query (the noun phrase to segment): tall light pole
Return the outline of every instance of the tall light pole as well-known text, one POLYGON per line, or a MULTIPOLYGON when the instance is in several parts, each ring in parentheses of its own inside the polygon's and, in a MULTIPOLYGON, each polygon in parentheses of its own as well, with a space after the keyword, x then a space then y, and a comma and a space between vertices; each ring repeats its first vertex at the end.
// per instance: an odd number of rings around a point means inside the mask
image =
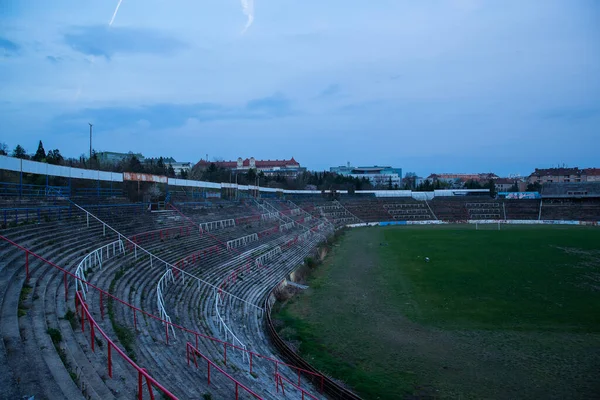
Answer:
POLYGON ((90 163, 92 159, 92 130, 93 124, 91 123, 89 123, 90 131, 90 146, 89 153, 90 163))

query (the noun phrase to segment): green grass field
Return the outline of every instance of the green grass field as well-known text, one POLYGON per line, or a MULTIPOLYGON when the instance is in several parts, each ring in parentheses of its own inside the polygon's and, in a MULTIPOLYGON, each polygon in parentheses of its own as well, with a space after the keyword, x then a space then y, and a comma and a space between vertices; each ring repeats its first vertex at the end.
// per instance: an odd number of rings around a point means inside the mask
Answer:
POLYGON ((275 316, 281 321, 280 334, 298 347, 301 353, 317 367, 351 386, 366 399, 419 398, 592 398, 600 395, 600 229, 592 227, 544 226, 503 226, 501 230, 476 230, 473 225, 457 226, 415 226, 353 229, 347 233, 309 280, 310 289, 288 302, 275 316))

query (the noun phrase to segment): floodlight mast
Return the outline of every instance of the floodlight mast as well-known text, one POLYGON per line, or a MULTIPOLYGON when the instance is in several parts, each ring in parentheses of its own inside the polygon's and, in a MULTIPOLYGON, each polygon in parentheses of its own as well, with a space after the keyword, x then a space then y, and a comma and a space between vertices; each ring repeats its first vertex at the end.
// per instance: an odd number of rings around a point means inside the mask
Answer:
POLYGON ((90 136, 89 153, 89 157, 91 163, 92 157, 92 131, 93 125, 92 123, 88 123, 90 128, 90 133, 89 131, 90 136))

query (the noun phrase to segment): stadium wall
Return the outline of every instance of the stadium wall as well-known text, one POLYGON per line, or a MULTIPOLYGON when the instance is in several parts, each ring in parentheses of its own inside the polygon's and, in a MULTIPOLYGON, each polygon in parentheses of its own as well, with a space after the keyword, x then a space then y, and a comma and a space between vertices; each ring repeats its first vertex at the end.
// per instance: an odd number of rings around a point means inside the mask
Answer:
POLYGON ((81 169, 79 168, 61 166, 4 156, 0 156, 0 169, 17 172, 38 174, 76 179, 82 179, 113 182, 123 182, 123 174, 103 171, 81 169))
MULTIPOLYGON (((170 186, 181 187, 192 187, 210 189, 235 189, 244 191, 253 190, 268 193, 298 194, 307 195, 317 195, 323 193, 319 190, 289 190, 248 185, 240 185, 233 183, 219 183, 172 178, 156 175, 132 173, 118 173, 94 170, 89 170, 71 167, 59 166, 29 160, 25 160, 7 156, 0 156, 0 169, 17 172, 69 178, 111 182, 136 181, 164 183, 170 186)), ((489 193, 489 189, 476 189, 470 190, 462 189, 460 190, 436 190, 432 192, 413 192, 409 190, 363 190, 355 191, 355 194, 369 194, 379 198, 394 197, 411 197, 418 200, 429 200, 435 197, 462 196, 469 194, 479 194, 484 195, 489 193)), ((348 190, 338 190, 338 194, 348 194, 348 190)))

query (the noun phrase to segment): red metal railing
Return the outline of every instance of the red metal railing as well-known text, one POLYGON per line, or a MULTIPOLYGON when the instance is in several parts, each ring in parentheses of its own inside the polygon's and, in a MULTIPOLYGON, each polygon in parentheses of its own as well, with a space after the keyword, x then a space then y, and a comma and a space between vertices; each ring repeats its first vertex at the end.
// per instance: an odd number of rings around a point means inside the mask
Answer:
POLYGON ((304 400, 306 395, 307 396, 312 399, 317 400, 319 399, 313 395, 302 388, 298 385, 295 384, 285 377, 278 373, 276 373, 275 376, 277 391, 279 394, 279 388, 281 387, 282 394, 285 396, 285 392, 284 381, 291 385, 294 388, 300 391, 301 392, 302 400, 304 400))
MULTIPOLYGON (((225 363, 226 361, 226 350, 227 346, 249 353, 250 357, 250 372, 252 372, 252 355, 274 362, 275 366, 275 373, 278 373, 279 365, 283 365, 295 371, 298 376, 298 384, 300 384, 300 375, 303 373, 310 376, 319 378, 321 383, 320 388, 322 392, 324 379, 323 375, 288 364, 284 363, 272 358, 260 355, 241 347, 215 339, 218 341, 223 343, 225 348, 225 363)), ((241 266, 236 270, 232 271, 223 281, 219 287, 219 289, 226 287, 228 282, 237 280, 237 275, 241 270, 249 268, 249 263, 241 266)), ((174 206, 169 203, 169 207, 193 224, 198 226, 198 224, 174 206)), ((226 247, 226 244, 217 237, 207 232, 206 233, 213 239, 220 244, 226 247)), ((270 232, 279 228, 275 227, 261 232, 270 232)), ((248 263, 253 261, 257 258, 253 260, 250 256, 246 259, 248 263)), ((313 231, 319 228, 315 227, 310 230, 313 231)), ((234 247, 233 251, 240 253, 234 247)), ((297 235, 296 238, 291 240, 297 240, 297 235)), ((197 343, 197 336, 196 338, 196 345, 197 343)))
POLYGON ((239 394, 239 388, 242 388, 243 390, 257 399, 262 400, 262 397, 261 397, 253 391, 235 379, 230 375, 205 356, 195 347, 191 343, 187 342, 186 347, 186 354, 188 366, 190 365, 190 360, 192 358, 197 369, 198 368, 197 355, 203 359, 207 362, 207 381, 209 386, 211 382, 211 367, 214 368, 230 380, 235 384, 235 399, 238 400, 239 394))
POLYGON ((319 378, 321 382, 321 392, 323 387, 323 375, 282 362, 278 360, 240 347, 233 344, 192 330, 165 320, 157 316, 132 305, 81 278, 39 255, 0 234, 0 239, 25 252, 25 263, 27 278, 29 278, 29 256, 36 258, 45 263, 61 271, 64 275, 65 300, 68 300, 68 276, 85 284, 99 293, 99 298, 101 314, 101 318, 104 319, 104 309, 103 304, 105 296, 131 309, 133 313, 133 324, 137 331, 137 314, 139 313, 158 322, 165 324, 165 340, 167 345, 169 341, 168 327, 172 327, 188 334, 194 335, 195 339, 196 347, 198 346, 199 337, 207 340, 218 343, 224 347, 224 363, 227 364, 227 347, 248 353, 250 361, 250 372, 253 373, 253 358, 260 358, 274 363, 275 372, 279 373, 279 367, 283 366, 295 371, 299 378, 301 373, 319 378))
POLYGON ((138 372, 138 399, 143 400, 143 395, 142 384, 145 377, 150 398, 154 399, 153 385, 162 392, 167 398, 176 400, 178 398, 170 392, 157 381, 149 375, 146 369, 140 367, 132 360, 111 340, 94 319, 89 311, 88 306, 82 296, 78 290, 75 297, 75 306, 77 314, 81 309, 81 330, 85 333, 85 324, 86 318, 89 323, 90 331, 90 340, 92 352, 95 352, 96 331, 107 341, 107 352, 108 356, 107 360, 108 376, 113 378, 112 357, 112 348, 116 351, 118 355, 130 365, 138 372))

